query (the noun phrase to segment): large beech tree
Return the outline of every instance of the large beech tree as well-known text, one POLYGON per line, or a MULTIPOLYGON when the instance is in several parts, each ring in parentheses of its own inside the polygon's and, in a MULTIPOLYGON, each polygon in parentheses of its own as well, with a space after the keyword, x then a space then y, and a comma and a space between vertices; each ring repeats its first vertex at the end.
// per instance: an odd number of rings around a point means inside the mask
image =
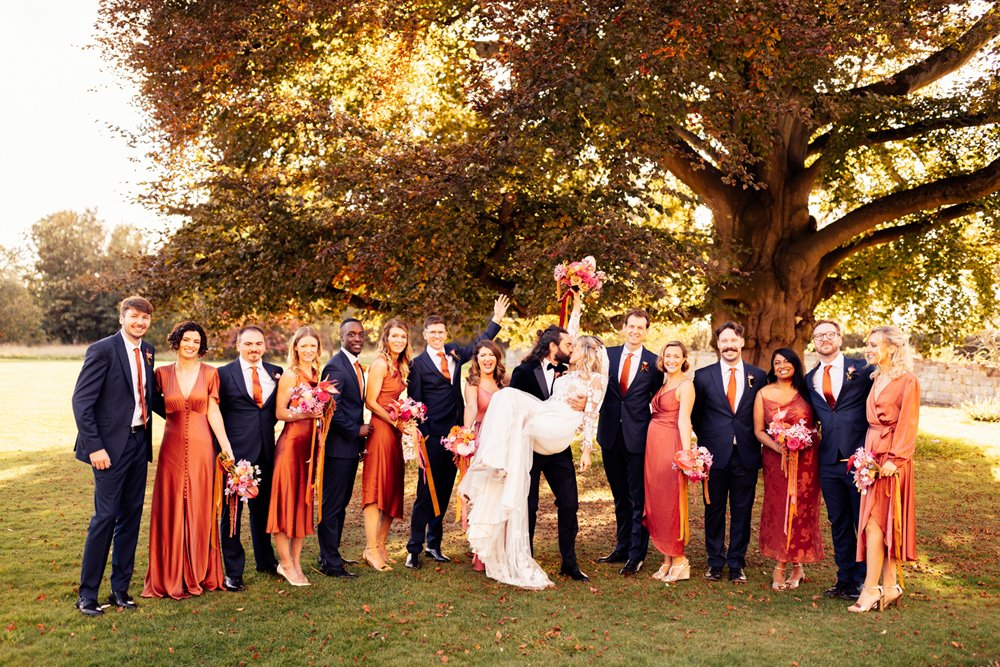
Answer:
POLYGON ((591 318, 634 303, 649 304, 660 318, 735 317, 747 324, 751 360, 760 361, 777 346, 803 347, 817 306, 827 303, 893 315, 892 302, 932 331, 956 320, 981 318, 994 310, 1000 155, 998 63, 1000 12, 994 3, 890 0, 883 2, 722 1, 357 2, 209 2, 106 0, 102 5, 101 39, 120 64, 139 80, 162 175, 151 201, 188 219, 146 268, 154 291, 181 298, 195 289, 221 321, 268 312, 352 306, 413 315, 431 307, 454 319, 475 321, 494 290, 511 291, 518 313, 536 314, 551 306, 551 264, 587 251, 615 278, 591 318))

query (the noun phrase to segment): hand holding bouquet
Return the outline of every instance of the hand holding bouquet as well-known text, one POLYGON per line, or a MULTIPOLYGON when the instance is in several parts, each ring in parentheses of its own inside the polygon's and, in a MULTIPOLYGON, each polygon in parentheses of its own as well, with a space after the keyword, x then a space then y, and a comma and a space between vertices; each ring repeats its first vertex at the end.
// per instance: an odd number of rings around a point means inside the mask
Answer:
POLYGON ((814 431, 807 426, 804 419, 800 419, 798 423, 789 426, 781 421, 781 413, 779 412, 767 428, 767 432, 777 444, 790 451, 800 451, 813 445, 813 435, 814 431))
POLYGON ((218 458, 221 467, 226 474, 223 492, 227 499, 229 507, 230 529, 230 536, 235 534, 237 515, 236 509, 239 501, 247 502, 258 496, 261 477, 261 472, 258 466, 252 465, 247 459, 241 459, 238 463, 221 452, 218 458))
POLYGON ((847 461, 847 468, 848 472, 853 472, 855 485, 861 495, 866 495, 869 487, 873 485, 880 474, 881 468, 874 456, 863 447, 859 447, 855 452, 847 461))
POLYGON ((478 442, 476 438, 475 433, 472 429, 457 425, 452 427, 448 435, 441 439, 441 443, 444 448, 458 457, 471 457, 475 452, 478 446, 478 442))
POLYGON ((412 432, 412 426, 426 421, 427 409, 425 405, 408 397, 402 401, 395 401, 386 408, 391 419, 402 432, 402 446, 404 463, 417 458, 414 436, 412 432))
POLYGON ((557 298, 561 298, 564 290, 569 290, 577 292, 584 296, 591 294, 597 295, 607 277, 605 273, 596 269, 596 261, 593 256, 587 256, 583 260, 571 262, 565 261, 556 266, 554 270, 554 277, 557 283, 557 298))

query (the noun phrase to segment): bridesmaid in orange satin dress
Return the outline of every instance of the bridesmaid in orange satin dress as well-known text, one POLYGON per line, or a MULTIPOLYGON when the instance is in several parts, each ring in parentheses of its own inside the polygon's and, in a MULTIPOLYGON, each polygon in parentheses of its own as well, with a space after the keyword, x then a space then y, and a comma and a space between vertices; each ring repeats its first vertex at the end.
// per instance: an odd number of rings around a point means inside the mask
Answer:
MULTIPOLYGON (((491 339, 479 340, 474 348, 465 389, 465 397, 464 426, 473 430, 477 436, 493 395, 507 384, 506 370, 502 360, 503 354, 498 345, 491 339)), ((485 566, 474 553, 473 556, 473 570, 478 572, 485 571, 485 566)), ((463 503, 462 520, 462 529, 468 531, 467 517, 468 505, 463 503)))
POLYGON ((864 448, 873 454, 881 467, 880 475, 862 498, 859 518, 857 560, 866 562, 867 571, 863 589, 856 603, 847 609, 853 612, 866 612, 873 608, 884 609, 899 603, 903 595, 903 588, 897 578, 897 568, 900 562, 916 561, 915 501, 913 479, 913 462, 920 404, 919 381, 910 371, 910 351, 906 335, 895 326, 879 326, 869 334, 865 355, 866 360, 876 367, 873 386, 867 402, 868 431, 864 448))
POLYGON ((818 449, 819 439, 815 432, 815 421, 801 359, 789 348, 780 348, 773 352, 767 385, 758 391, 754 407, 755 436, 763 444, 762 459, 764 491, 759 537, 762 555, 777 561, 772 574, 772 590, 796 589, 805 577, 803 564, 819 562, 824 558, 820 525, 820 492, 818 449), (782 470, 782 447, 767 432, 768 426, 781 412, 780 422, 790 426, 804 420, 807 427, 814 430, 812 446, 798 451, 795 474, 796 508, 791 523, 791 538, 785 533, 789 482, 786 472, 782 470), (787 572, 787 563, 792 563, 792 572, 787 572))
POLYGON ((317 418, 323 416, 321 412, 303 413, 295 410, 296 405, 292 405, 292 392, 296 385, 316 386, 319 378, 321 347, 319 333, 311 327, 300 327, 290 339, 288 358, 288 372, 282 374, 277 386, 276 417, 286 423, 276 444, 267 531, 275 535, 275 545, 279 562, 277 572, 293 586, 306 586, 311 585, 302 570, 301 559, 304 537, 313 534, 313 508, 308 491, 312 481, 309 477, 309 464, 317 418))
POLYGON ((213 505, 215 476, 223 474, 217 465, 212 433, 216 435, 222 449, 231 459, 232 453, 218 406, 219 377, 216 369, 199 361, 207 350, 207 337, 203 329, 194 322, 182 322, 175 326, 167 339, 171 348, 177 351, 177 363, 155 369, 156 384, 164 399, 166 422, 155 475, 150 526, 149 563, 142 596, 180 599, 223 588, 223 571, 217 521, 213 505))
POLYGON ((670 341, 662 348, 656 365, 664 374, 664 384, 652 398, 652 419, 648 428, 644 466, 645 499, 643 524, 648 531, 653 544, 664 556, 664 562, 652 577, 668 584, 690 578, 690 564, 685 555, 685 547, 688 541, 689 525, 682 518, 681 503, 686 501, 688 491, 686 478, 680 471, 673 469, 674 455, 682 449, 691 447, 692 434, 691 413, 695 398, 694 384, 685 374, 690 369, 687 346, 678 341, 670 341))
POLYGON ((393 519, 403 517, 403 490, 404 468, 400 428, 415 430, 411 422, 400 424, 391 419, 386 407, 399 398, 406 386, 412 354, 408 342, 408 328, 400 319, 390 319, 384 326, 378 343, 377 356, 369 369, 366 387, 366 406, 372 413, 372 430, 367 442, 362 475, 362 501, 366 540, 363 558, 377 571, 391 570, 386 547, 386 542, 393 519))

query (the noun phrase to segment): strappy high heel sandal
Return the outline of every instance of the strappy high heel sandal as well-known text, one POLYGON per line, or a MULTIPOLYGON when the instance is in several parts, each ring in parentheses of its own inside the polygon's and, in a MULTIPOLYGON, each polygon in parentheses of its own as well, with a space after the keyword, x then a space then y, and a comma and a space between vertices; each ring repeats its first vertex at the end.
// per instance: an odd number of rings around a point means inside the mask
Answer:
POLYGON ((865 613, 874 609, 879 612, 882 595, 882 586, 867 587, 866 585, 862 590, 857 602, 848 607, 848 611, 854 613, 865 613), (869 592, 874 590, 874 595, 869 592))
POLYGON ((787 586, 785 581, 786 567, 784 566, 775 566, 773 570, 771 588, 775 591, 781 591, 785 590, 787 586))
POLYGON ((794 589, 798 588, 800 584, 805 577, 804 566, 802 563, 793 563, 792 574, 785 582, 786 589, 794 589), (797 571, 798 576, 795 575, 797 571))
POLYGON ((686 559, 682 562, 671 566, 664 580, 668 585, 678 581, 690 579, 690 562, 686 559))
POLYGON ((886 594, 881 597, 880 604, 881 610, 885 610, 894 605, 898 607, 902 606, 903 591, 902 587, 897 584, 892 589, 893 593, 892 595, 886 594))

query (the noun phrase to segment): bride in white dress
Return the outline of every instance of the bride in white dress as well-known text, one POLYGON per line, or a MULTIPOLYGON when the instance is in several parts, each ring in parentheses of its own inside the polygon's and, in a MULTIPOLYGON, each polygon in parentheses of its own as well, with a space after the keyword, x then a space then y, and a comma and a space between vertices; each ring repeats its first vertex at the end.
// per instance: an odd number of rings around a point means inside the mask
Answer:
MULTIPOLYGON (((563 451, 578 437, 581 441, 583 470, 589 467, 589 454, 594 445, 600 407, 608 381, 608 357, 602 341, 594 336, 581 336, 575 339, 569 372, 555 380, 552 394, 546 402, 514 388, 504 388, 493 395, 479 433, 480 443, 469 469, 459 487, 459 492, 468 499, 471 508, 468 519, 468 538, 473 551, 485 565, 487 576, 503 583, 530 589, 540 589, 554 585, 532 556, 528 528, 527 503, 533 450, 543 454, 553 454, 563 451), (584 412, 572 409, 566 401, 573 397, 587 397, 584 412)), ((569 327, 570 334, 575 334, 579 324, 579 310, 575 308, 569 327)))

